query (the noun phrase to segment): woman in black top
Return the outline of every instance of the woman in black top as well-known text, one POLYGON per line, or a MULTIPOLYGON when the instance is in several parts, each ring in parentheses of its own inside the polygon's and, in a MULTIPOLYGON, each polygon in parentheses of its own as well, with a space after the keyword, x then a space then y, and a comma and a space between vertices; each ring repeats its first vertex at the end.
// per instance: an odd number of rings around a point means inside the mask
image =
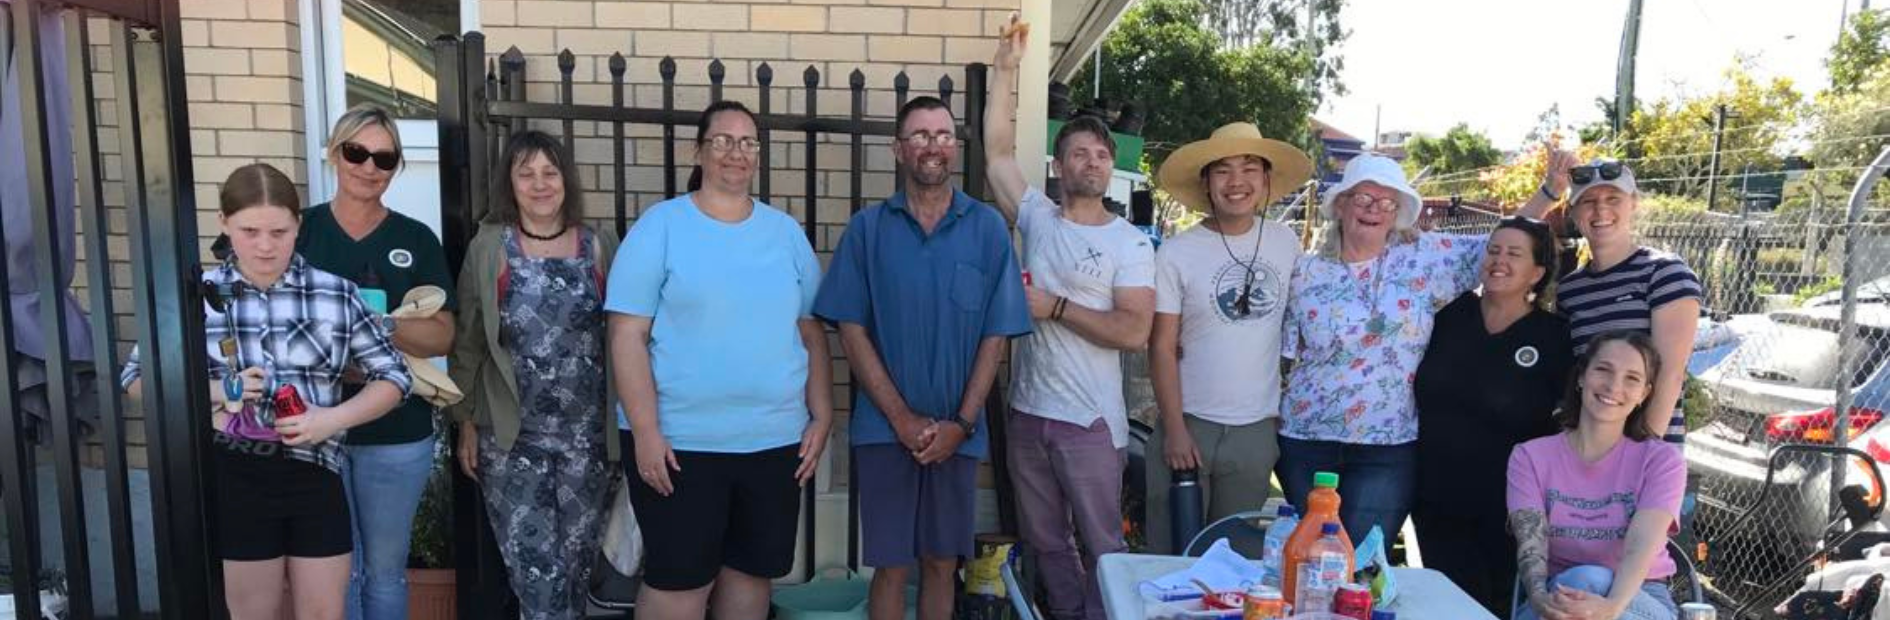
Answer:
POLYGON ((1573 355, 1567 320, 1551 312, 1557 245, 1549 226, 1535 218, 1506 217, 1493 232, 1479 271, 1481 293, 1467 292, 1437 312, 1433 336, 1417 371, 1414 387, 1419 417, 1417 501, 1413 516, 1425 565, 1440 570, 1497 616, 1507 619, 1515 574, 1514 543, 1506 532, 1505 475, 1508 457, 1516 444, 1558 431, 1551 415, 1571 368, 1573 355))

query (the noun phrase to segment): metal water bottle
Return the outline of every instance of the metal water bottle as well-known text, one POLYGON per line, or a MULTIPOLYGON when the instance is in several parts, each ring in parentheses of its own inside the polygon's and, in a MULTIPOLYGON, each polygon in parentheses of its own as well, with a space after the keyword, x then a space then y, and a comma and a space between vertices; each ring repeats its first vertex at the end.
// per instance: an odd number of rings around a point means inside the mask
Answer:
POLYGON ((1186 554, 1188 545, 1203 527, 1203 497, 1196 470, 1177 470, 1172 472, 1172 483, 1169 495, 1170 524, 1172 537, 1177 553, 1186 554))

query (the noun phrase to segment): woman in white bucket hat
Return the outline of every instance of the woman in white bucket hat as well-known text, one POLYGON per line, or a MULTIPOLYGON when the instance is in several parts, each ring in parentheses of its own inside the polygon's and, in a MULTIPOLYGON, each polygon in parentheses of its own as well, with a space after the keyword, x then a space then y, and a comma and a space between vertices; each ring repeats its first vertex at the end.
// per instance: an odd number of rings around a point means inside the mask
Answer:
MULTIPOLYGON (((1317 470, 1340 473, 1343 524, 1353 540, 1362 540, 1375 524, 1394 537, 1410 511, 1415 483, 1417 420, 1412 378, 1429 343, 1435 311, 1478 283, 1477 271, 1489 237, 1421 232, 1415 226, 1423 203, 1398 162, 1374 153, 1351 159, 1339 184, 1328 190, 1320 207, 1328 224, 1316 249, 1299 259, 1292 279, 1286 317, 1284 354, 1296 360, 1282 400, 1281 456, 1277 470, 1289 501, 1302 504, 1317 470)), ((1540 217, 1547 204, 1526 206, 1519 216, 1540 217)))

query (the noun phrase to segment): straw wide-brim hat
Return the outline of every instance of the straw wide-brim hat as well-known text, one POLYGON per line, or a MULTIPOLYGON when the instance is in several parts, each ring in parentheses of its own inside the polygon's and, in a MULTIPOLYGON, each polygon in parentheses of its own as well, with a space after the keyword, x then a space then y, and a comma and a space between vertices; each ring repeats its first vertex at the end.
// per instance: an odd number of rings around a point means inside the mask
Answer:
MULTIPOLYGON (((437 367, 429 360, 403 354, 412 380, 412 394, 423 398, 436 407, 448 407, 463 400, 463 392, 450 378, 445 371, 437 367)), ((430 285, 411 288, 400 305, 388 314, 395 318, 422 318, 434 315, 443 307, 446 300, 446 292, 439 287, 430 285)))
POLYGON ((1193 209, 1207 211, 1212 206, 1200 172, 1203 168, 1224 158, 1246 155, 1259 156, 1270 163, 1269 193, 1259 204, 1262 208, 1294 192, 1312 176, 1313 164, 1304 152, 1288 143, 1264 137, 1259 129, 1251 123, 1237 122, 1224 125, 1214 131, 1209 138, 1187 144, 1170 154, 1158 172, 1159 183, 1171 198, 1193 209))

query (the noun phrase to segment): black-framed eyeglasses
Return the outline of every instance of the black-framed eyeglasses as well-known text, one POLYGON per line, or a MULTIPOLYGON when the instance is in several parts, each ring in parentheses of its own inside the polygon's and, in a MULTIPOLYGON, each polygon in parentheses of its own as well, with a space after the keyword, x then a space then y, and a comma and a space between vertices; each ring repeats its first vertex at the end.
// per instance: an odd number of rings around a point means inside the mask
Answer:
POLYGON ((937 146, 941 148, 949 148, 958 144, 958 140, 954 133, 913 133, 901 138, 910 148, 925 148, 929 146, 937 146))
POLYGON ((738 137, 726 134, 716 134, 707 141, 711 149, 717 152, 727 152, 738 147, 745 153, 756 153, 761 149, 761 142, 755 137, 738 137))
POLYGON ((1585 165, 1569 168, 1570 182, 1576 185, 1584 185, 1595 182, 1597 178, 1603 181, 1611 181, 1620 177, 1625 169, 1622 163, 1618 161, 1603 161, 1585 165))
POLYGON ((372 159, 376 168, 385 171, 393 171, 399 164, 402 156, 396 151, 371 151, 364 146, 353 142, 344 142, 340 148, 341 157, 349 163, 358 165, 372 159))

